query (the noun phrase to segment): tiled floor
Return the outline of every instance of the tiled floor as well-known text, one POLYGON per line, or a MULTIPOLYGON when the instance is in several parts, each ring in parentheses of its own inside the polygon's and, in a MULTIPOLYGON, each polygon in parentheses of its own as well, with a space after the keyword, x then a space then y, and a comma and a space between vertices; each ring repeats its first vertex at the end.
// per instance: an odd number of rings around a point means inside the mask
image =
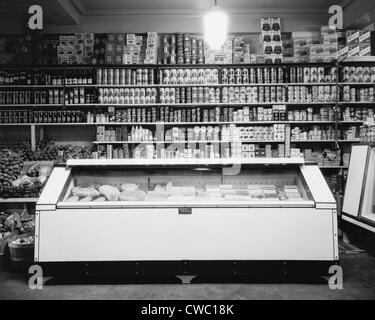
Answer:
POLYGON ((368 253, 342 250, 340 257, 344 275, 344 290, 331 290, 325 282, 320 279, 301 281, 297 283, 285 283, 260 279, 255 282, 235 284, 231 283, 212 283, 190 284, 186 285, 178 284, 126 284, 126 282, 113 284, 103 284, 91 283, 77 284, 67 283, 44 286, 42 290, 33 290, 29 289, 24 275, 17 273, 12 273, 0 270, 0 299, 133 299, 243 299, 375 299, 375 258, 368 253))

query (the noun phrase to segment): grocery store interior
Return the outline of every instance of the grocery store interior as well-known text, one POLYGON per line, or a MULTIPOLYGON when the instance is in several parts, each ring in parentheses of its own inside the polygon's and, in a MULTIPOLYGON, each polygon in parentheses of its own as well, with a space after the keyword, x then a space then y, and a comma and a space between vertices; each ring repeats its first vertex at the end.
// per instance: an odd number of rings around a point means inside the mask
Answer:
POLYGON ((121 0, 0 0, 0 299, 139 299, 176 300, 201 299, 238 300, 261 299, 375 299, 375 2, 371 0, 121 0))

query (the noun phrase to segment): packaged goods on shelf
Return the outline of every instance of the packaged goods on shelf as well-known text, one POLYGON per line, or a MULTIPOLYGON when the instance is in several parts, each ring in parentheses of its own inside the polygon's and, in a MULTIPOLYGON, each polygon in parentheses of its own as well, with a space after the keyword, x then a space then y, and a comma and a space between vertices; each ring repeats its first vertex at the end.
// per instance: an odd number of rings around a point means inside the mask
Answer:
POLYGON ((80 123, 89 122, 86 113, 79 110, 42 110, 28 109, 22 108, 24 109, 0 109, 0 123, 7 124, 16 123, 80 123))
POLYGON ((0 91, 0 104, 26 104, 24 105, 31 104, 63 104, 64 100, 64 89, 51 89, 47 90, 43 89, 27 90, 21 89, 23 90, 19 90, 11 89, 13 90, 0 91))
POLYGON ((95 34, 94 41, 94 53, 91 61, 93 65, 97 65, 97 64, 101 65, 105 64, 105 51, 107 38, 106 34, 95 34))
POLYGON ((283 59, 283 48, 281 34, 281 22, 280 18, 261 18, 261 31, 260 42, 262 47, 262 51, 265 63, 282 63, 283 59))
POLYGON ((346 102, 374 102, 375 100, 375 91, 373 87, 359 88, 356 86, 345 85, 342 89, 341 96, 341 100, 339 101, 346 102))
POLYGON ((156 99, 157 93, 156 88, 99 88, 99 103, 102 104, 154 104, 157 102, 156 99))
POLYGON ((362 121, 369 122, 374 121, 374 111, 373 107, 342 107, 340 111, 339 109, 338 119, 344 121, 362 121))
POLYGON ((73 88, 67 88, 65 91, 65 104, 84 104, 95 103, 96 101, 95 94, 92 90, 82 87, 77 87, 73 88))
POLYGON ((177 33, 179 34, 165 35, 162 36, 162 46, 163 54, 161 63, 165 64, 203 64, 205 56, 205 50, 203 40, 195 36, 193 36, 187 33, 177 33))
MULTIPOLYGON (((66 71, 65 80, 65 84, 68 85, 90 85, 94 83, 94 75, 92 71, 90 70, 79 70, 69 69, 67 70, 66 71)), ((57 81, 56 85, 57 84, 61 84, 64 82, 62 81, 57 81)))
POLYGON ((96 83, 99 85, 140 85, 155 84, 155 70, 146 68, 144 69, 139 68, 135 69, 113 68, 98 68, 96 74, 96 83))
POLYGON ((375 83, 375 67, 367 66, 362 66, 358 67, 354 66, 343 66, 340 70, 340 81, 343 82, 364 82, 375 83))
POLYGON ((58 64, 86 64, 90 63, 94 53, 94 33, 77 33, 73 35, 59 35, 59 43, 57 47, 57 60, 58 64))
POLYGON ((159 83, 168 85, 173 84, 219 84, 219 72, 217 68, 213 68, 197 69, 193 68, 185 69, 170 69, 164 68, 160 70, 159 78, 161 82, 159 83))
POLYGON ((292 129, 291 130, 291 138, 292 142, 295 141, 313 141, 328 140, 332 140, 335 138, 334 134, 334 130, 332 126, 323 126, 315 125, 311 127, 299 127, 297 126, 292 129))
POLYGON ((363 143, 367 143, 374 144, 375 142, 375 126, 374 121, 372 124, 366 125, 360 127, 360 141, 363 143))

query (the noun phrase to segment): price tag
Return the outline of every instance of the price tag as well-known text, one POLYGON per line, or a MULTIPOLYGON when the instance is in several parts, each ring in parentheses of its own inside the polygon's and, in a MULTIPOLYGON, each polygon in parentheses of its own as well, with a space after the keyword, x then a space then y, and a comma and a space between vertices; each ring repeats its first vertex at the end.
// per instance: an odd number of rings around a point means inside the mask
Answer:
POLYGON ((192 208, 190 207, 180 207, 179 210, 179 214, 192 214, 192 208))

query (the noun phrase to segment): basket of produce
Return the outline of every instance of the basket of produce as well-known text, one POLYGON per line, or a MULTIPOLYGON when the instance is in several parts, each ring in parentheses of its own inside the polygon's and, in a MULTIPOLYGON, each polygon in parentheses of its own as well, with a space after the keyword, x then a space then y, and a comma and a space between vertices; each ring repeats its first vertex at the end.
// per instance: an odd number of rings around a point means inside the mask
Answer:
POLYGON ((4 265, 5 264, 7 251, 8 246, 8 242, 12 240, 17 234, 16 232, 7 232, 1 233, 0 231, 0 266, 4 265))
POLYGON ((14 262, 26 262, 33 261, 34 259, 34 235, 30 233, 26 233, 26 234, 14 236, 8 241, 8 245, 10 253, 10 259, 14 262))
POLYGON ((14 210, 10 210, 7 212, 0 212, 0 259, 1 264, 3 264, 8 251, 9 243, 15 240, 21 236, 22 237, 21 233, 28 235, 33 235, 35 232, 35 216, 29 214, 25 209, 21 212, 11 212, 14 210))

